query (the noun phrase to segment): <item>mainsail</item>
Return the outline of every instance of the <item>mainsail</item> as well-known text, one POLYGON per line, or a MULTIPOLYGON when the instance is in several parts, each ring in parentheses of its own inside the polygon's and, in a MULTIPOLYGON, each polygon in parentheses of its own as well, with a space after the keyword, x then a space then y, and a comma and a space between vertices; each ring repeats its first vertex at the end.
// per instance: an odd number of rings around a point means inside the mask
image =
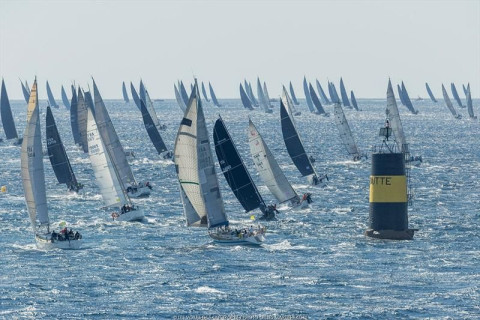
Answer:
POLYGON ((139 110, 141 109, 140 98, 132 82, 130 82, 130 86, 132 95, 132 99, 134 100, 135 104, 139 110))
POLYGON ((327 104, 331 104, 330 100, 329 100, 324 91, 318 79, 316 79, 317 92, 318 90, 320 97, 321 98, 323 103, 329 105, 327 104))
POLYGON ((220 117, 215 123, 213 131, 213 134, 215 149, 220 166, 227 182, 240 203, 245 210, 247 212, 263 206, 265 208, 265 204, 240 156, 236 147, 222 119, 220 117))
POLYGON ((271 111, 269 104, 269 100, 266 97, 263 91, 261 83, 258 77, 257 79, 257 95, 260 103, 263 107, 265 112, 268 113, 272 113, 272 109, 271 111))
POLYGON ((202 92, 204 99, 208 102, 210 102, 210 100, 208 99, 205 87, 203 82, 202 80, 201 87, 202 92))
POLYGON ((48 81, 46 81, 46 89, 49 102, 52 107, 59 108, 59 107, 55 100, 49 85, 48 81))
POLYGON ((356 111, 359 111, 358 105, 354 94, 353 90, 351 90, 351 102, 353 106, 356 111))
POLYGON ((360 157, 360 152, 355 142, 354 138, 347 120, 344 113, 343 109, 339 103, 335 103, 334 108, 335 120, 337 127, 339 131, 340 137, 349 155, 353 155, 355 159, 360 157))
POLYGON ((178 105, 181 109, 184 113, 186 109, 186 106, 180 93, 178 89, 177 88, 176 84, 174 84, 174 89, 176 100, 178 105))
POLYGON ((330 82, 329 83, 329 92, 332 103, 340 103, 340 99, 336 90, 334 83, 330 82))
POLYGON ((70 111, 70 120, 72 132, 73 139, 75 144, 80 145, 81 143, 79 132, 78 117, 78 100, 75 88, 72 84, 72 97, 70 111))
POLYGON ((122 91, 124 102, 127 103, 129 102, 129 99, 126 87, 125 82, 122 82, 122 91))
POLYGON ((260 134, 251 120, 249 120, 249 127, 248 134, 250 149, 255 166, 261 178, 270 191, 280 203, 294 199, 299 199, 297 194, 289 182, 260 134))
MULTIPOLYGON (((83 148, 84 153, 88 153, 87 130, 87 105, 82 91, 79 87, 78 92, 77 117, 78 133, 79 139, 77 143, 83 148)), ((72 122, 72 126, 74 125, 72 122)))
POLYGON ((2 77, 1 93, 0 102, 0 113, 2 121, 4 131, 7 139, 18 139, 18 135, 16 129, 10 105, 9 99, 7 93, 5 83, 2 77))
POLYGON ((454 83, 452 81, 451 86, 451 88, 452 94, 457 103, 458 103, 459 107, 463 108, 466 106, 463 106, 460 98, 457 91, 454 83))
POLYGON ((346 107, 350 107, 350 103, 348 97, 344 84, 342 77, 340 80, 340 88, 342 100, 343 105, 346 107))
POLYGON ((405 105, 412 114, 418 114, 418 111, 414 109, 413 105, 409 97, 408 93, 404 84, 402 80, 402 85, 401 90, 405 105))
POLYGON ((316 109, 318 114, 323 114, 325 115, 326 113, 317 95, 316 94, 314 89, 310 82, 309 84, 309 89, 311 97, 311 101, 312 101, 316 109))
POLYGON ((174 159, 179 182, 187 225, 192 226, 204 227, 206 226, 213 227, 225 225, 228 226, 228 222, 221 195, 217 178, 206 125, 199 93, 197 82, 195 81, 194 89, 188 102, 186 111, 180 125, 176 138, 174 150, 174 159))
POLYGON ((270 104, 271 100, 267 89, 266 82, 263 82, 263 92, 266 99, 268 101, 269 107, 274 107, 270 104))
POLYGON ((303 86, 306 102, 310 112, 315 112, 311 95, 305 75, 303 81, 303 86))
POLYGON ((212 86, 210 82, 209 83, 209 89, 211 98, 215 106, 220 107, 221 107, 221 106, 218 101, 215 94, 212 86))
POLYGON ((291 96, 291 98, 293 102, 295 105, 299 105, 299 103, 296 97, 291 81, 290 80, 289 88, 291 96))
POLYGON ((61 93, 62 101, 64 105, 67 109, 70 109, 71 107, 69 100, 62 84, 61 89, 61 93))
POLYGON ((257 106, 258 108, 259 104, 253 93, 252 88, 250 83, 245 80, 244 79, 245 87, 245 91, 251 102, 256 108, 257 106))
POLYGON ((456 111, 454 107, 443 84, 442 85, 442 91, 444 99, 445 102, 448 108, 452 114, 455 118, 459 118, 459 116, 456 111))
POLYGON ((158 153, 159 155, 163 152, 167 151, 167 149, 158 129, 153 120, 143 101, 141 101, 141 108, 143 121, 148 134, 152 142, 158 153))
POLYGON ((26 83, 25 82, 25 86, 21 80, 19 81, 21 81, 22 91, 22 92, 24 96, 24 98, 27 104, 28 104, 30 95, 30 92, 28 88, 28 84, 26 83))
POLYGON ((179 91, 181 95, 183 101, 186 106, 188 104, 189 98, 187 92, 183 83, 183 81, 180 81, 178 82, 179 86, 179 91))
POLYGON ((425 83, 427 92, 430 98, 433 102, 437 103, 437 101, 434 96, 427 82, 425 83))
POLYGON ((467 101, 467 107, 468 113, 470 117, 470 118, 474 119, 478 118, 474 115, 473 108, 472 99, 471 97, 470 84, 468 84, 467 87, 466 97, 467 101))
POLYGON ((251 103, 250 99, 244 89, 242 85, 242 83, 240 83, 240 88, 239 86, 241 100, 243 105, 246 109, 253 110, 252 101, 251 103))
POLYGON ((387 99, 386 116, 390 126, 394 134, 397 147, 399 151, 404 152, 408 150, 407 145, 406 139, 404 133, 402 124, 400 118, 399 111, 397 106, 396 101, 390 79, 389 80, 387 91, 387 99))

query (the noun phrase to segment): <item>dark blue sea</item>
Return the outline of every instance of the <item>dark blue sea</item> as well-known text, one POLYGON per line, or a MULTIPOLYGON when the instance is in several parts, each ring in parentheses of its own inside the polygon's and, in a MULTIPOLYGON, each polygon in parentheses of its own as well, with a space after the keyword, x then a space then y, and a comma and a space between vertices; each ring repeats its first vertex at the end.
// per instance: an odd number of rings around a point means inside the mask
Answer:
MULTIPOLYGON (((20 173, 20 148, 7 141, 0 143, 0 185, 7 186, 7 192, 0 194, 0 319, 185 319, 200 316, 213 319, 480 319, 480 125, 478 120, 470 120, 465 109, 457 109, 465 118, 455 120, 442 102, 413 101, 420 114, 414 116, 399 104, 403 124, 412 154, 423 156, 423 165, 411 168, 411 184, 415 197, 409 212, 409 227, 419 229, 412 241, 373 240, 362 235, 368 226, 370 161, 354 163, 346 153, 334 122, 332 105, 325 108, 332 114, 329 118, 310 114, 303 101, 296 122, 307 151, 317 159, 315 165, 318 173, 328 173, 330 180, 326 188, 311 187, 299 174, 288 156, 281 134, 278 101, 272 114, 244 110, 239 100, 223 100, 224 107, 218 108, 205 102, 204 107, 210 132, 218 115, 222 116, 263 197, 270 203, 273 199, 255 171, 247 142, 248 116, 252 119, 298 193, 312 192, 314 202, 309 210, 292 211, 281 207, 278 221, 266 223, 268 230, 266 243, 260 247, 226 246, 214 244, 205 230, 186 227, 173 163, 158 157, 146 133, 140 112, 132 102, 107 99, 106 104, 124 148, 135 152, 131 165, 137 180, 147 180, 155 185, 150 198, 132 200, 145 209, 146 217, 143 222, 127 223, 113 222, 103 205, 88 156, 73 144, 68 111, 62 106, 53 112, 74 171, 85 187, 82 195, 68 195, 65 186, 57 184, 48 157, 44 158, 49 214, 55 229, 62 220, 84 235, 83 249, 75 251, 41 251, 36 248, 25 203, 20 173)), ((360 112, 344 109, 360 150, 370 153, 372 146, 381 143, 378 129, 384 125, 386 100, 359 100, 360 112)), ((160 122, 168 126, 162 133, 168 147, 172 148, 182 113, 174 100, 154 101, 160 122)), ((229 188, 222 174, 217 170, 226 209, 233 227, 251 226, 250 213, 245 213, 229 188)), ((22 137, 26 122, 26 104, 22 101, 11 101, 17 129, 22 137)), ((42 132, 44 136, 46 102, 41 100, 42 132)), ((474 111, 479 114, 479 100, 474 100, 474 111)))

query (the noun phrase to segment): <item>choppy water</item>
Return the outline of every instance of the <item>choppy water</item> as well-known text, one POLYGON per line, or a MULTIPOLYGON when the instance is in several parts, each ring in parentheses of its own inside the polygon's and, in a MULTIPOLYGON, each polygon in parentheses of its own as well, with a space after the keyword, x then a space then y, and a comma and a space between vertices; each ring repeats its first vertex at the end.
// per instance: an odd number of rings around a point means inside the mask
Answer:
MULTIPOLYGON (((289 159, 282 140, 277 106, 273 114, 245 111, 238 100, 231 100, 220 110, 207 103, 205 107, 210 132, 217 114, 221 113, 261 192, 268 202, 274 200, 255 172, 247 143, 247 116, 251 117, 298 192, 313 192, 314 203, 309 211, 282 211, 277 222, 270 222, 267 241, 261 248, 220 246, 211 242, 204 229, 186 229, 173 163, 159 159, 144 129, 139 110, 131 103, 127 105, 120 101, 105 101, 125 149, 134 150, 136 155, 131 164, 137 179, 153 181, 155 188, 150 198, 133 201, 146 209, 146 220, 139 223, 113 223, 105 212, 87 155, 74 146, 67 110, 62 107, 53 111, 74 170, 79 181, 85 184, 85 195, 67 197, 65 187, 56 183, 49 161, 44 159, 50 217, 54 223, 64 220, 84 235, 84 248, 77 251, 39 251, 35 246, 24 201, 20 172, 20 149, 5 141, 0 144, 0 185, 6 185, 9 192, 0 195, 0 318, 170 318, 189 315, 256 316, 302 316, 307 318, 380 319, 447 318, 472 319, 480 317, 480 230, 480 162, 479 121, 453 119, 444 105, 423 101, 414 104, 421 111, 417 116, 408 114, 403 106, 399 106, 405 130, 413 155, 423 155, 423 166, 411 170, 416 199, 409 211, 410 227, 421 229, 412 241, 384 241, 365 238, 363 234, 368 222, 368 188, 370 164, 351 162, 341 144, 333 119, 309 114, 305 106, 301 106, 302 115, 296 118, 300 133, 308 151, 316 157, 318 173, 327 172, 331 180, 325 189, 307 186, 289 159)), ((365 153, 380 141, 377 130, 383 125, 385 100, 359 100, 361 112, 345 110, 358 144, 365 153)), ((182 113, 173 100, 154 103, 161 122, 167 124, 168 130, 162 134, 171 149, 182 113)), ((219 176, 227 211, 234 227, 251 223, 230 191, 223 177, 219 176)), ((13 100, 12 106, 18 130, 23 136, 26 114, 25 103, 13 100)), ((43 120, 46 104, 41 104, 43 120)))

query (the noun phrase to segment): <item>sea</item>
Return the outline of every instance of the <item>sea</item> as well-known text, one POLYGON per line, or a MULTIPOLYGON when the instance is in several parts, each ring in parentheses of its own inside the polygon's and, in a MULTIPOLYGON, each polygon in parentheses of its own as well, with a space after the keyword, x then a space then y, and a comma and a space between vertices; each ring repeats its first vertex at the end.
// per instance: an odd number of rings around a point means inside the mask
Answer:
MULTIPOLYGON (((289 180, 299 194, 311 192, 313 202, 308 210, 295 210, 279 204, 278 221, 264 222, 258 221, 259 211, 245 212, 230 189, 217 163, 217 174, 230 223, 234 229, 261 224, 267 227, 266 241, 259 247, 221 245, 214 243, 204 228, 190 228, 186 226, 174 163, 158 156, 143 125, 141 113, 132 101, 106 100, 106 106, 124 148, 135 153, 129 162, 137 180, 150 182, 154 187, 150 197, 132 201, 146 212, 142 222, 114 222, 103 204, 89 158, 73 142, 69 112, 63 105, 53 111, 59 131, 78 180, 85 185, 81 194, 69 194, 65 186, 57 183, 48 156, 44 160, 48 207, 52 228, 59 232, 62 221, 84 236, 81 250, 58 250, 44 251, 37 249, 28 216, 21 179, 20 148, 5 140, 0 144, 0 185, 7 188, 0 195, 0 319, 423 319, 480 319, 480 122, 469 119, 466 109, 457 108, 463 119, 455 119, 444 104, 424 100, 412 102, 419 113, 414 115, 398 102, 404 129, 412 156, 422 156, 423 164, 410 170, 410 186, 414 197, 408 211, 410 228, 419 229, 411 241, 380 240, 365 237, 369 215, 369 181, 372 149, 383 142, 378 130, 385 125, 386 99, 358 99, 360 111, 343 108, 358 146, 369 157, 365 161, 353 162, 342 143, 333 117, 333 105, 325 106, 331 117, 310 114, 303 99, 297 109, 303 113, 294 118, 306 151, 316 159, 315 166, 319 174, 328 173, 329 181, 325 188, 310 186, 293 165, 285 147, 280 126, 279 101, 273 102, 273 114, 243 109, 240 100, 220 100, 221 108, 203 100, 209 133, 218 115, 222 117, 259 191, 268 204, 275 201, 256 172, 248 144, 247 128, 249 116, 265 140, 289 180)), ((161 133, 168 148, 172 149, 183 113, 174 100, 155 100, 154 104, 159 120, 168 127, 161 133)), ((26 102, 14 99, 11 104, 18 132, 22 137, 26 123, 26 102)), ((45 135, 46 100, 40 100, 42 135, 45 135)), ((474 111, 480 115, 480 100, 474 99, 474 111)))

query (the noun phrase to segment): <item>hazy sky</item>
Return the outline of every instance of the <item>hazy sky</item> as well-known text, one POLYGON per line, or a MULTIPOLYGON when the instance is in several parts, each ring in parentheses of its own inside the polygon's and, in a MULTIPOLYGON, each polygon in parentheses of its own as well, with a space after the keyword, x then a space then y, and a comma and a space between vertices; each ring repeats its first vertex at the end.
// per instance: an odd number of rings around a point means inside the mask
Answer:
POLYGON ((254 83, 257 76, 266 81, 271 96, 278 96, 282 85, 292 81, 299 97, 303 98, 302 81, 304 74, 312 83, 317 77, 325 89, 327 78, 338 84, 341 75, 348 90, 353 89, 358 97, 385 97, 388 77, 394 82, 404 81, 411 97, 427 96, 424 84, 427 80, 436 96, 441 97, 441 83, 455 82, 462 98, 461 84, 471 82, 473 97, 480 97, 480 0, 428 1, 269 1, 265 0, 221 1, 54 1, 0 0, 0 74, 5 80, 10 98, 22 98, 19 77, 31 85, 36 74, 40 85, 40 99, 46 98, 45 79, 49 81, 56 98, 60 100, 60 84, 68 85, 74 81, 85 87, 89 83, 90 75, 94 77, 104 98, 121 98, 121 81, 134 81, 138 87, 139 78, 143 79, 152 97, 174 98, 173 84, 179 78, 190 84, 194 75, 200 80, 211 81, 219 98, 239 98, 239 82, 245 78, 254 83))

